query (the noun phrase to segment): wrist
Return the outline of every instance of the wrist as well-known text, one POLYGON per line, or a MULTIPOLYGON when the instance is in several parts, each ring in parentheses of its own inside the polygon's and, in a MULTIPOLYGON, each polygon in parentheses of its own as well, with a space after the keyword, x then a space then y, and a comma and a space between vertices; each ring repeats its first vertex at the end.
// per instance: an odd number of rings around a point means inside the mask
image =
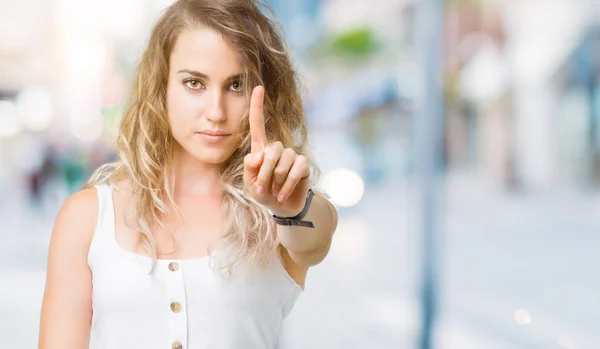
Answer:
POLYGON ((310 187, 307 193, 305 202, 304 202, 302 207, 296 208, 292 208, 292 209, 284 207, 278 201, 274 207, 268 207, 269 212, 274 215, 280 218, 289 218, 300 219, 304 217, 308 212, 310 208, 312 200, 314 193, 310 187))
POLYGON ((275 216, 285 218, 294 217, 301 213, 303 209, 303 207, 301 207, 297 209, 291 209, 283 207, 280 206, 282 205, 276 205, 273 207, 267 207, 268 211, 275 216))
POLYGON ((310 221, 302 220, 308 213, 310 208, 314 192, 309 188, 307 195, 305 204, 299 213, 292 212, 292 213, 280 213, 269 211, 272 217, 278 225, 293 226, 298 226, 314 228, 314 224, 310 221))

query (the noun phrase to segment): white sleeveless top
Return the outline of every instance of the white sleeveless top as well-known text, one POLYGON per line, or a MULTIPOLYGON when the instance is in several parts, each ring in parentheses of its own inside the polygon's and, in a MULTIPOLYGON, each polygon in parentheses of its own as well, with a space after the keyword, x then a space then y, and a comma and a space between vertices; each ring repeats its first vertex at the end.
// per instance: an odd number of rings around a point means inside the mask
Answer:
POLYGON ((90 349, 262 349, 275 347, 283 319, 289 314, 302 289, 289 275, 276 257, 270 267, 249 277, 236 276, 227 280, 210 267, 213 257, 181 260, 158 260, 153 272, 149 273, 151 262, 150 258, 123 249, 116 241, 114 212, 111 186, 96 186, 99 199, 99 216, 88 256, 88 263, 93 276, 93 311, 90 341, 90 349))

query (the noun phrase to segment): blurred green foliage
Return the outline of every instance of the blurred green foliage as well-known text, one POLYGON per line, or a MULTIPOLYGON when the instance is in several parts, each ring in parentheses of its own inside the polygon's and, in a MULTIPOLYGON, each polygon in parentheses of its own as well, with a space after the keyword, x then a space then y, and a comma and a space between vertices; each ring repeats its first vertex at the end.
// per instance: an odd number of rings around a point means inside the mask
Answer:
POLYGON ((367 28, 359 28, 343 33, 337 36, 332 38, 331 45, 333 50, 339 53, 348 55, 361 56, 367 55, 375 51, 377 44, 373 33, 367 28))
POLYGON ((314 58, 321 58, 334 56, 350 60, 357 59, 368 58, 378 51, 379 44, 375 34, 369 28, 363 27, 359 27, 330 36, 323 37, 311 51, 314 58))

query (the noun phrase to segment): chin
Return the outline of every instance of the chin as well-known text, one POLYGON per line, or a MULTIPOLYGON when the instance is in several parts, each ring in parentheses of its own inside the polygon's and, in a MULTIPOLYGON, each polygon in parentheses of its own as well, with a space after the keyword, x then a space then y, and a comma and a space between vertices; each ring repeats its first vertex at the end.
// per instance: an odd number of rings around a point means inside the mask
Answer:
POLYGON ((197 142, 183 143, 178 143, 180 152, 186 153, 186 157, 192 158, 196 161, 206 164, 215 165, 219 165, 225 163, 233 154, 237 148, 235 144, 221 144, 214 146, 207 146, 203 144, 198 144, 197 142))
POLYGON ((197 160, 206 164, 219 165, 227 161, 233 153, 221 151, 214 149, 209 150, 203 150, 192 152, 189 154, 197 160))

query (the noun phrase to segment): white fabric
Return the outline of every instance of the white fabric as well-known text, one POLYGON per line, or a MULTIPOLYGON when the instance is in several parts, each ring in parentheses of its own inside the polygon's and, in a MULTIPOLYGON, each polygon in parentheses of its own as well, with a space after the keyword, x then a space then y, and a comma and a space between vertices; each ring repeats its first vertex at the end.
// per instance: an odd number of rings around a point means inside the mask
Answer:
POLYGON ((88 256, 88 263, 93 275, 93 312, 90 343, 90 349, 241 349, 262 349, 275 347, 283 319, 288 315, 302 290, 300 286, 290 277, 276 257, 271 267, 250 277, 236 277, 227 280, 210 267, 214 257, 185 260, 158 260, 153 272, 149 274, 151 259, 124 249, 116 242, 112 187, 103 185, 96 187, 99 199, 99 214, 98 221, 88 256), (171 308, 172 302, 179 302, 181 309, 177 314, 171 308), (173 272, 168 266, 174 262, 179 268, 173 272))

